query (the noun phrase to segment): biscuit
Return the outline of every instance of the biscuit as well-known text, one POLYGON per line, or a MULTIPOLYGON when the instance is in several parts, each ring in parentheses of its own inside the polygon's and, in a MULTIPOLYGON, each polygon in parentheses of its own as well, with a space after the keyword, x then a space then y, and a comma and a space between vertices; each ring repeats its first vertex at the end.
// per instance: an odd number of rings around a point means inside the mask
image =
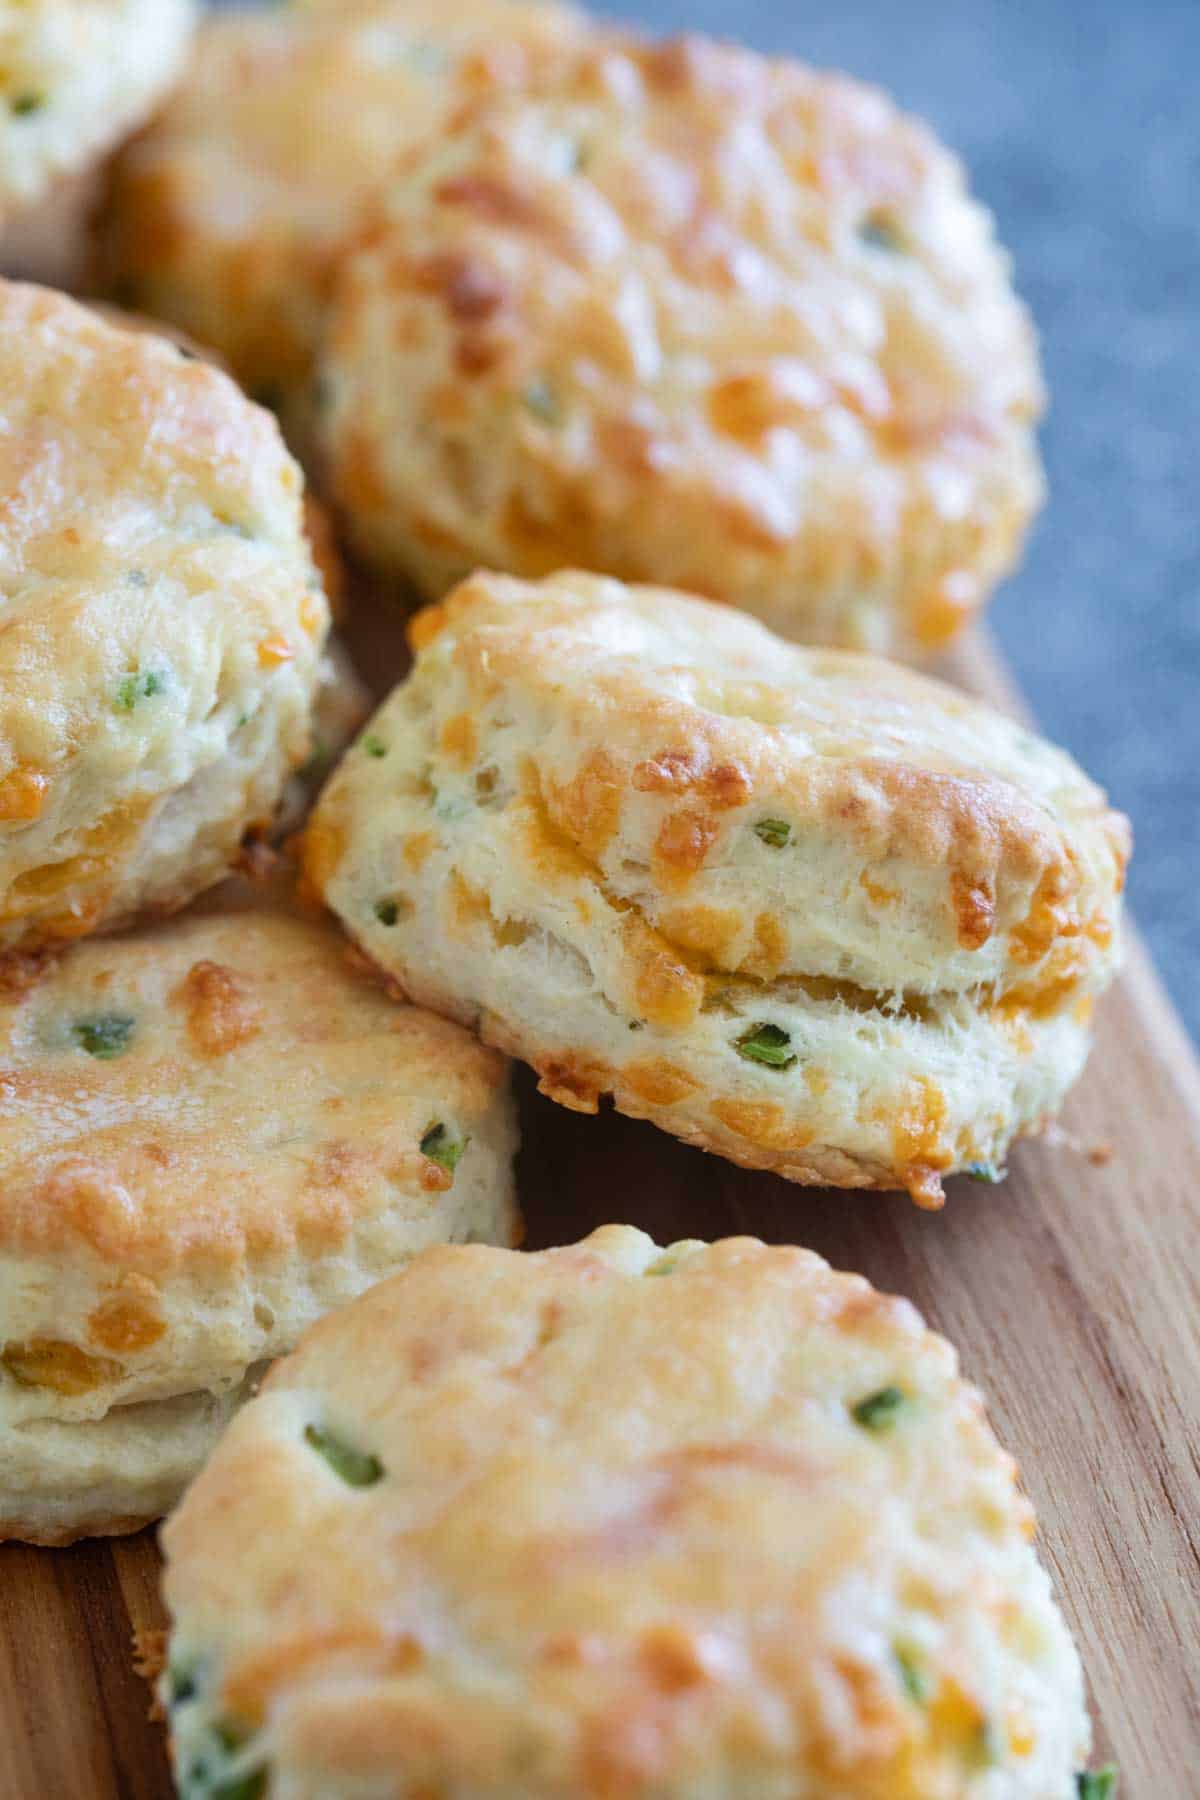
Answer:
POLYGON ((479 565, 536 577, 570 565, 693 591, 746 608, 784 636, 878 651, 926 651, 949 640, 1013 562, 1042 487, 1032 430, 1042 399, 1032 334, 983 211, 968 197, 957 161, 878 93, 841 78, 694 39, 648 48, 604 39, 578 56, 548 94, 521 105, 498 102, 463 116, 389 185, 375 237, 342 271, 321 369, 322 430, 331 480, 362 551, 436 596, 479 565))
POLYGON ((528 80, 536 63, 582 28, 568 7, 503 0, 399 0, 375 6, 220 18, 203 25, 188 75, 152 128, 119 161, 101 243, 110 281, 129 302, 177 322, 223 352, 246 385, 279 410, 303 441, 307 434, 306 382, 335 265, 361 226, 367 199, 404 149, 438 130, 445 115, 471 94, 528 80))
POLYGON ((659 1250, 640 1231, 609 1226, 576 1246, 527 1256, 480 1248, 435 1249, 311 1332, 239 1415, 165 1531, 165 1595, 173 1626, 164 1685, 180 1792, 207 1795, 256 1772, 260 1791, 295 1799, 354 1794, 553 1800, 1069 1800, 1090 1742, 1079 1660, 1031 1542, 1033 1515, 949 1344, 926 1329, 913 1308, 803 1250, 738 1239, 659 1250))
MULTIPOLYGON (((341 622, 348 608, 348 576, 338 543, 336 528, 328 507, 307 489, 304 495, 304 525, 312 556, 322 581, 333 619, 341 622)), ((109 323, 121 329, 165 338, 186 357, 199 358, 229 374, 229 366, 220 353, 208 345, 202 344, 181 328, 160 319, 124 309, 104 301, 88 300, 89 308, 109 323)))
POLYGON ((229 378, 160 338, 115 328, 59 294, 0 283, 0 622, 0 951, 118 926, 143 911, 176 907, 227 872, 247 828, 268 824, 287 777, 309 754, 310 714, 328 620, 327 604, 302 525, 302 479, 270 415, 246 401, 229 378))
POLYGON ((1115 971, 1127 824, 1066 755, 949 687, 865 655, 790 647, 732 608, 567 571, 538 585, 481 573, 414 621, 417 661, 326 787, 305 840, 306 877, 374 961, 418 1001, 459 1019, 538 1069, 543 1093, 589 1113, 602 1098, 734 1161, 809 1183, 907 1189, 925 1205, 940 1205, 942 1175, 966 1168, 994 1180, 1011 1139, 1052 1115, 1086 1058, 1092 1001, 1115 971))
POLYGON ((81 171, 144 119, 175 77, 184 60, 196 14, 190 0, 27 0, 22 4, 5 4, 0 12, 0 224, 5 224, 43 199, 61 179, 81 171))
POLYGON ((290 1348, 306 1326, 433 1242, 471 1236, 509 1244, 516 1229, 511 1166, 515 1134, 505 1061, 449 1022, 396 1002, 353 960, 339 931, 290 907, 278 891, 232 883, 185 917, 120 938, 94 938, 53 955, 10 961, 0 1005, 0 1535, 51 1541, 142 1524, 179 1493, 254 1367, 290 1348))

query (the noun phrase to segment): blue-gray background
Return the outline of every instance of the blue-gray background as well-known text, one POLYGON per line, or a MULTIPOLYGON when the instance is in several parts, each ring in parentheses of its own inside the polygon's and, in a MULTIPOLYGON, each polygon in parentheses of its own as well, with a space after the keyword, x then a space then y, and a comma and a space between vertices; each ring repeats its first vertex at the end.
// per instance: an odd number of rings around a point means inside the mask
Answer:
POLYGON ((1045 730, 1072 750, 1133 818, 1137 843, 1131 881, 1134 909, 1192 1033, 1200 1037, 1200 707, 1200 195, 1200 0, 822 0, 597 0, 603 9, 664 29, 699 28, 879 81, 931 122, 970 165, 975 189, 994 211, 1040 330, 1052 406, 1042 437, 1052 494, 1021 571, 997 596, 991 619, 1045 730))

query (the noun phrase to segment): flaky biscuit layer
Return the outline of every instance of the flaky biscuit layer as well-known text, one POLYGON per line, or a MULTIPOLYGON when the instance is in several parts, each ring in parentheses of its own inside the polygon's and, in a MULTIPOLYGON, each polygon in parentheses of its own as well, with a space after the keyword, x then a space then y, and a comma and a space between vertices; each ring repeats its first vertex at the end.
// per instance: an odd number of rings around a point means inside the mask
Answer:
POLYGON ((219 1392, 203 1391, 163 1400, 117 1407, 98 1420, 74 1421, 35 1417, 0 1425, 0 1542, 13 1539, 51 1547, 67 1545, 85 1537, 127 1535, 160 1518, 175 1505, 212 1450, 237 1406, 250 1396, 255 1383, 249 1378, 219 1392))

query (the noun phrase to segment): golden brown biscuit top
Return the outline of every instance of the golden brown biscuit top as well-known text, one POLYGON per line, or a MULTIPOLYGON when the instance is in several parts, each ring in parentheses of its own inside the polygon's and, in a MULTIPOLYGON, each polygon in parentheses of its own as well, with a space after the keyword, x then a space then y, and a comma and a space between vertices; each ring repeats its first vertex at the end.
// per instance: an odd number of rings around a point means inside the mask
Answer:
POLYGON ((1032 1515, 948 1344, 925 1330, 913 1309, 803 1251, 740 1239, 661 1252, 639 1232, 610 1226, 575 1247, 525 1256, 476 1248, 434 1250, 310 1333, 235 1425, 165 1533, 175 1667, 237 1733, 260 1733, 250 1754, 313 1782, 427 1781, 457 1791, 588 1795, 776 1792, 753 1778, 792 1769, 803 1791, 921 1800, 963 1794, 990 1741, 995 1760, 1046 1754, 1062 1770, 1081 1720, 1070 1655, 1027 1548, 1032 1515))
POLYGON ((162 338, 116 328, 63 296, 35 287, 0 282, 0 828, 21 826, 49 810, 55 783, 80 778, 85 763, 106 773, 91 802, 100 808, 128 771, 120 760, 144 722, 194 734, 226 728, 224 700, 286 664, 311 665, 327 626, 327 608, 301 528, 301 477, 270 415, 249 403, 229 378, 162 338))
MULTIPOLYGON (((1038 745, 971 697, 900 664, 848 651, 802 648, 784 643, 743 614, 673 590, 632 585, 569 569, 535 584, 483 571, 416 616, 410 631, 415 649, 424 651, 447 632, 449 654, 479 685, 514 680, 563 709, 578 706, 601 713, 617 708, 635 733, 662 731, 669 722, 685 723, 707 740, 707 787, 754 785, 760 764, 787 754, 840 766, 892 761, 946 776, 1007 783, 1016 790, 1032 784, 1044 753, 1046 792, 1053 795, 1055 782, 1096 792, 1060 752, 1038 745), (722 779, 717 765, 734 764, 722 779)), ((640 785, 647 791, 683 791, 698 784, 699 770, 664 756, 661 769, 643 771, 640 785)))
MULTIPOLYGON (((294 15, 213 19, 202 30, 190 73, 147 139, 158 151, 174 145, 182 154, 192 140, 212 157, 227 157, 239 180, 231 229, 262 207, 265 227, 282 230, 345 225, 346 211, 365 183, 378 178, 381 161, 422 138, 443 115, 451 92, 459 105, 476 89, 484 91, 539 40, 551 44, 574 15, 568 7, 501 0, 381 0, 347 14, 340 8, 309 18, 294 15), (290 218, 272 216, 285 195, 290 218)), ((234 208, 233 193, 213 194, 211 228, 219 226, 221 204, 234 208)))
MULTIPOLYGON (((543 829, 621 881, 619 864, 662 901, 695 900, 743 861, 750 883, 803 882, 804 906, 834 916, 848 904, 841 890, 847 864, 872 901, 879 924, 868 984, 901 991, 911 984, 966 987, 983 980, 1066 979, 1066 960, 1112 944, 1129 827, 1067 755, 943 683, 868 656, 788 646, 741 614, 682 595, 568 571, 535 585, 481 573, 413 621, 421 684, 455 672, 449 699, 462 716, 485 716, 507 692, 528 754, 524 770, 543 829), (748 823, 762 846, 783 854, 749 861, 740 846, 748 823), (902 918, 921 956, 920 974, 897 937, 902 918)), ((439 721, 443 749, 451 755, 454 720, 439 721)), ((554 843, 545 841, 543 861, 551 874, 554 843)))
MULTIPOLYGON (((249 541, 276 518, 283 496, 298 509, 300 478, 269 415, 247 403, 230 380, 198 358, 142 329, 121 330, 60 294, 30 286, 3 282, 0 286, 0 574, 7 587, 32 574, 68 582, 73 576, 97 586, 132 567, 143 551, 152 560, 177 554, 218 531, 249 541)), ((16 610, 20 592, 8 594, 6 612, 16 610)))
POLYGON ((457 1145, 494 1099, 505 1078, 505 1061, 456 1026, 395 1000, 357 966, 336 928, 250 895, 239 900, 237 885, 186 918, 124 938, 87 941, 57 957, 11 959, 0 968, 0 1249, 5 1256, 98 1259, 126 1271, 161 1275, 184 1266, 219 1270, 297 1247, 310 1257, 338 1246, 388 1189, 425 1188, 432 1202, 452 1181, 448 1160, 421 1150, 432 1126, 443 1125, 443 1142, 457 1145))
POLYGON ((291 377, 303 370, 319 323, 313 310, 344 246, 361 225, 365 201, 398 155, 433 134, 449 110, 494 88, 521 84, 535 60, 565 44, 581 25, 569 6, 500 0, 380 0, 370 5, 274 11, 210 19, 202 29, 186 77, 151 128, 125 154, 118 173, 114 274, 150 282, 150 294, 163 298, 156 281, 179 282, 184 317, 208 324, 247 381, 291 377), (187 286, 221 286, 198 311, 187 286))
MULTIPOLYGON (((341 620, 347 608, 347 573, 340 553, 335 525, 329 508, 307 489, 303 498, 304 528, 333 618, 341 620)), ((165 338, 187 358, 202 360, 227 373, 227 365, 218 352, 206 345, 202 345, 177 326, 141 313, 131 312, 105 302, 89 301, 89 305, 103 320, 120 330, 165 338)))
MULTIPOLYGON (((345 498, 370 510, 372 456, 387 464, 401 502, 409 476, 429 501, 413 535, 473 545, 471 515, 483 514, 516 570, 533 575, 576 562, 642 581, 667 572, 681 585, 783 614, 781 565, 795 581, 870 589, 894 552, 920 564, 932 515, 947 535, 963 514, 1003 508, 993 482, 1042 406, 1029 320, 1013 296, 985 214, 968 200, 958 162, 878 91, 791 63, 692 38, 652 46, 607 36, 577 55, 547 93, 522 103, 497 99, 457 122, 443 143, 402 165, 384 197, 376 251, 346 270, 330 348, 330 370, 388 339, 371 312, 398 308, 392 339, 415 436, 446 440, 448 496, 406 432, 372 451, 357 423, 357 395, 338 431, 345 498), (622 521, 649 490, 663 503, 637 542, 622 521), (692 564, 673 534, 671 504, 705 540, 692 564)), ((945 638, 976 601, 984 570, 941 570, 936 594, 907 595, 918 615, 903 627, 927 645, 945 638)))

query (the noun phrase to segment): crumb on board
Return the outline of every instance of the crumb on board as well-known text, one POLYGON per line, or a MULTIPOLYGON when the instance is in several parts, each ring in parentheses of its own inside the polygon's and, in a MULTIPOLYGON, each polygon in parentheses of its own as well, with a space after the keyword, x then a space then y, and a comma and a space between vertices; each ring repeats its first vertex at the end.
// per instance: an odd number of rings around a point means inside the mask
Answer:
POLYGON ((133 1666, 136 1673, 151 1685, 152 1693, 148 1717, 154 1722, 161 1721, 165 1716, 161 1701, 156 1693, 156 1684, 166 1666, 168 1634, 164 1628, 135 1628, 133 1635, 133 1666))
POLYGON ((1049 1124, 1042 1134, 1042 1142, 1048 1149, 1065 1151, 1082 1158, 1095 1167, 1105 1167, 1115 1158, 1116 1146, 1109 1140, 1095 1140, 1089 1143, 1075 1133, 1066 1128, 1058 1120, 1049 1124))

